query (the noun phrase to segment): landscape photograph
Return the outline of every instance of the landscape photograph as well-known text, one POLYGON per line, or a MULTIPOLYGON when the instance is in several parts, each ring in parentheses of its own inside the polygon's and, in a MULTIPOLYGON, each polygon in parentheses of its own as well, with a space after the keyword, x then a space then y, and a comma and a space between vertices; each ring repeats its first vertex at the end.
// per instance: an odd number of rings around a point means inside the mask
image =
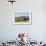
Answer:
POLYGON ((13 17, 14 24, 29 24, 30 23, 31 25, 31 19, 32 21, 31 15, 31 11, 30 14, 27 10, 26 12, 24 11, 20 12, 22 11, 19 11, 14 13, 14 19, 13 17))
POLYGON ((29 16, 22 16, 18 17, 15 17, 15 22, 28 22, 29 20, 29 16))
POLYGON ((21 13, 16 13, 15 16, 15 22, 29 22, 29 13, 27 12, 19 12, 21 13))

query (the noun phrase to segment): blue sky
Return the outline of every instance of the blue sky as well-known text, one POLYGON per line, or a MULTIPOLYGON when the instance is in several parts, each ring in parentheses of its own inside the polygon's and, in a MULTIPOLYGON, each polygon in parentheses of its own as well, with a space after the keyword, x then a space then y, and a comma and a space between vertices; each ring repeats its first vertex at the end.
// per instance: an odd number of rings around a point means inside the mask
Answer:
POLYGON ((15 13, 16 17, 23 16, 29 16, 29 13, 27 12, 19 12, 21 13, 17 12, 19 13, 15 13))

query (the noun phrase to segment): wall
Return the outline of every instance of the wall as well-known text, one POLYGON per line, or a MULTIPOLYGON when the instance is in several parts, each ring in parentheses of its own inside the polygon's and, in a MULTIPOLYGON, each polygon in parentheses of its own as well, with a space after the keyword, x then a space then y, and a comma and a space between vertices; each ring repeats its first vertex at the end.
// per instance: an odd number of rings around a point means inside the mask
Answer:
POLYGON ((45 4, 46 1, 44 0, 17 0, 16 4, 15 2, 13 6, 10 2, 7 2, 7 0, 0 0, 0 40, 8 40, 15 39, 17 36, 18 32, 26 32, 30 34, 32 39, 37 40, 37 41, 44 40, 42 41, 46 40, 46 35, 45 37, 46 33, 46 20, 45 22, 46 18, 46 5, 45 7, 46 3, 45 4), (32 12, 32 25, 14 25, 12 22, 12 18, 13 14, 12 13, 16 10, 31 10, 32 12))

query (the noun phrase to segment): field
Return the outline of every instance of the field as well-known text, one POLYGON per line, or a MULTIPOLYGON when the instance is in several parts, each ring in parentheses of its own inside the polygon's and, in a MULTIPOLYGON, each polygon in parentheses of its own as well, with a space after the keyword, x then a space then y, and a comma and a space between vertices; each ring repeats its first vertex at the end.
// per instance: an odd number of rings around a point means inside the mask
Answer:
POLYGON ((22 16, 18 17, 15 17, 15 22, 28 22, 29 20, 29 16, 22 16))

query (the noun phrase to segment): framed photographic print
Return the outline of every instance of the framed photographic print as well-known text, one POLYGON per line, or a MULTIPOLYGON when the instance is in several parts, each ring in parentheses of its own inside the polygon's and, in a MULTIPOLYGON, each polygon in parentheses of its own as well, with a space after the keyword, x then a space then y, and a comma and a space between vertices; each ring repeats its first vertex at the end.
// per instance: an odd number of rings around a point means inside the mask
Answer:
POLYGON ((32 12, 30 11, 17 11, 13 12, 13 24, 32 24, 32 12))

